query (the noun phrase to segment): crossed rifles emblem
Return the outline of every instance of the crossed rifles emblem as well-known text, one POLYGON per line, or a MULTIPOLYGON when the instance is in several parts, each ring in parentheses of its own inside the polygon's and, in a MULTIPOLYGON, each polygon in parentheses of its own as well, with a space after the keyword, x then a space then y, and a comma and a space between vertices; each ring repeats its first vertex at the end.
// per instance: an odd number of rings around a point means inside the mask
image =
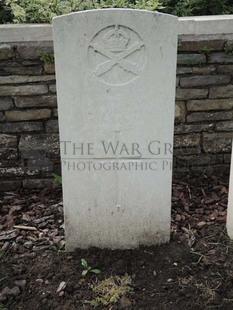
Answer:
POLYGON ((99 76, 105 73, 111 69, 114 65, 119 64, 121 68, 134 74, 134 75, 138 75, 140 70, 138 66, 136 64, 124 59, 128 56, 136 52, 136 51, 141 49, 141 48, 144 44, 141 42, 137 41, 132 45, 128 48, 121 52, 117 54, 110 51, 101 46, 100 44, 96 43, 91 44, 90 47, 91 47, 97 52, 109 59, 105 62, 97 66, 95 73, 98 77, 99 76))

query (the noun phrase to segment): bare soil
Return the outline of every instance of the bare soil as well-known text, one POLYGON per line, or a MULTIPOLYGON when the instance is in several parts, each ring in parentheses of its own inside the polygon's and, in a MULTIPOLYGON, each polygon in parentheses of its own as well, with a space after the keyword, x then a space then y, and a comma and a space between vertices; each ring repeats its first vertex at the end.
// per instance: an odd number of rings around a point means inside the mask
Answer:
MULTIPOLYGON (((173 188, 172 205, 171 243, 165 245, 150 247, 143 247, 133 250, 102 250, 95 248, 84 250, 77 249, 75 253, 70 254, 64 251, 64 237, 61 189, 59 187, 46 189, 42 191, 20 191, 12 193, 2 193, 0 197, 0 245, 2 249, 0 260, 0 309, 15 310, 19 309, 58 310, 104 309, 108 310, 123 309, 143 310, 214 309, 233 310, 233 244, 227 236, 225 228, 228 186, 228 178, 221 176, 208 177, 204 175, 180 180, 174 180, 173 188), (117 290, 118 296, 113 301, 106 300, 104 305, 99 297, 106 296, 106 291, 102 295, 94 289, 102 281, 111 279, 115 276, 118 282, 126 277, 130 280, 125 291, 117 290), (97 268, 102 272, 98 275, 89 271, 85 277, 81 275, 84 268, 81 264, 81 258, 86 260, 90 269, 97 268)), ((107 287, 107 293, 113 296, 113 289, 107 287)))

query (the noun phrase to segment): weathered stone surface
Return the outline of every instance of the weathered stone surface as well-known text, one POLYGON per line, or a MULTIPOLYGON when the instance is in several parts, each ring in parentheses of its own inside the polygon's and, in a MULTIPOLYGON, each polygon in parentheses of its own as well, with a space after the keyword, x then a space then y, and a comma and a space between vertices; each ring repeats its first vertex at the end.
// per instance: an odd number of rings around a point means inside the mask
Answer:
POLYGON ((212 98, 229 98, 233 97, 233 85, 228 85, 226 86, 216 87, 210 88, 210 90, 209 97, 212 98))
POLYGON ((36 76, 24 75, 11 75, 9 76, 0 76, 0 83, 1 85, 8 84, 21 84, 37 82, 42 82, 53 81, 55 80, 55 76, 53 75, 40 75, 36 76))
POLYGON ((213 65, 207 65, 209 66, 205 66, 193 67, 192 69, 192 73, 197 74, 210 74, 216 71, 216 67, 213 65))
POLYGON ((205 173, 207 176, 211 177, 213 175, 220 175, 218 174, 228 175, 229 173, 229 165, 225 164, 221 163, 223 164, 212 165, 206 166, 208 167, 198 166, 194 166, 195 169, 191 169, 198 173, 198 175, 205 173))
POLYGON ((223 48, 224 40, 210 40, 206 41, 179 41, 178 49, 179 51, 188 52, 202 52, 202 50, 207 49, 211 51, 221 51, 223 48))
POLYGON ((186 147, 190 147, 199 145, 200 141, 200 135, 196 133, 192 134, 180 135, 176 135, 174 138, 174 146, 175 148, 186 147))
POLYGON ((228 63, 233 63, 233 55, 232 55, 225 53, 211 53, 209 56, 208 62, 211 63, 218 63, 216 64, 221 63, 225 64, 228 63))
POLYGON ((43 96, 25 97, 15 97, 15 103, 16 107, 22 108, 33 107, 56 107, 57 105, 57 100, 55 95, 41 95, 43 96))
POLYGON ((24 59, 39 59, 41 54, 46 53, 53 53, 53 43, 51 42, 47 42, 39 41, 41 42, 36 42, 18 43, 17 47, 18 57, 24 59))
POLYGON ((189 65, 189 66, 201 64, 206 63, 206 56, 203 54, 178 54, 177 61, 178 65, 189 65))
POLYGON ((56 93, 56 85, 55 84, 53 85, 49 85, 49 91, 53 93, 56 93))
POLYGON ((6 120, 13 121, 21 121, 34 120, 45 119, 50 117, 51 115, 51 110, 47 109, 38 109, 36 110, 32 110, 14 111, 7 111, 5 112, 5 116, 6 120))
POLYGON ((17 66, 1 66, 1 70, 5 73, 7 74, 20 75, 38 75, 42 73, 42 66, 19 66, 19 64, 15 65, 17 66))
POLYGON ((202 86, 206 86, 214 84, 215 85, 222 84, 226 84, 230 82, 231 78, 229 75, 207 75, 203 76, 194 76, 190 77, 180 78, 180 86, 183 87, 191 87, 202 86))
POLYGON ((219 112, 219 111, 217 112, 199 112, 193 113, 187 116, 187 121, 190 122, 208 121, 228 120, 232 120, 233 118, 233 111, 223 111, 219 112))
POLYGON ((0 121, 3 121, 4 120, 4 116, 3 112, 0 112, 0 121))
POLYGON ((232 74, 233 72, 233 65, 229 65, 230 64, 226 65, 218 65, 217 68, 217 72, 220 73, 228 73, 232 74))
POLYGON ((8 123, 0 124, 0 132, 5 133, 10 133, 25 132, 42 131, 43 129, 43 123, 41 122, 18 122, 16 123, 8 123))
POLYGON ((5 181, 1 180, 0 181, 0 191, 6 191, 15 190, 21 187, 21 181, 7 180, 8 181, 4 180, 5 181))
POLYGON ((48 92, 48 87, 45 85, 21 85, 19 86, 0 86, 0 92, 1 96, 16 96, 31 95, 35 95, 44 94, 48 92))
POLYGON ((197 100, 193 100, 187 101, 186 106, 188 111, 198 111, 217 110, 229 110, 233 108, 233 98, 231 99, 213 99, 197 100))
POLYGON ((230 50, 231 53, 233 50, 233 40, 231 39, 227 39, 229 40, 225 41, 224 48, 224 50, 230 50))
POLYGON ((56 108, 52 110, 52 114, 54 117, 58 117, 58 109, 56 108))
POLYGON ((10 167, 17 166, 17 167, 21 166, 22 162, 21 163, 21 159, 17 160, 13 159, 14 160, 4 160, 4 159, 0 161, 0 166, 1 168, 10 167))
POLYGON ((203 147, 205 152, 216 153, 227 152, 231 152, 231 147, 233 135, 233 133, 204 133, 203 136, 203 147))
POLYGON ((210 131, 214 129, 214 124, 184 124, 180 124, 176 126, 175 127, 175 134, 191 133, 196 132, 210 131))
POLYGON ((178 100, 182 100, 197 99, 207 98, 208 94, 208 89, 184 89, 178 88, 176 92, 176 97, 178 100))
POLYGON ((190 74, 192 73, 192 68, 190 67, 182 67, 178 66, 177 69, 177 75, 190 74))
POLYGON ((19 177, 34 176, 39 175, 39 171, 37 170, 28 170, 27 168, 23 167, 2 167, 4 168, 0 168, 0 173, 1 177, 6 178, 6 177, 10 178, 19 177))
POLYGON ((0 111, 3 111, 11 109, 14 105, 13 106, 13 102, 11 98, 0 98, 0 111))
MULTIPOLYGON (((67 15, 53 20, 53 29, 59 102, 59 110, 60 132, 62 140, 73 139, 92 140, 96 146, 100 140, 114 141, 119 135, 119 140, 127 142, 135 138, 140 145, 145 145, 145 140, 150 141, 154 139, 172 144, 172 136, 174 117, 174 95, 176 50, 176 17, 138 10, 116 10, 96 10, 67 15), (107 47, 108 56, 114 59, 107 60, 102 58, 103 46, 107 47), (109 54, 110 50, 115 50, 116 54, 109 54), (145 58, 147 54, 145 66, 142 66, 145 58), (118 37, 108 39, 109 35, 118 37), (125 54, 123 63, 119 62, 125 54), (88 39, 85 34, 91 34, 88 39), (131 74, 137 69, 136 74, 131 74), (122 42, 128 42, 127 46, 122 42)), ((132 171, 128 173, 121 171, 91 171, 86 170, 81 173, 72 172, 63 167, 63 190, 68 200, 63 204, 67 207, 66 244, 68 250, 83 247, 97 246, 103 248, 130 248, 145 244, 164 243, 170 233, 170 209, 170 197, 171 161, 167 170, 161 170, 161 163, 157 171, 132 171), (71 190, 70 184, 75 184, 79 191, 71 190), (134 193, 133 197, 129 192, 134 193)), ((103 154, 101 148, 97 146, 95 155, 91 157, 94 164, 98 164, 98 157, 104 163, 108 162, 107 156, 103 154)), ((144 159, 137 159, 138 164, 144 164, 144 159)), ((122 157, 120 161, 127 164, 128 160, 122 157)), ((144 153, 145 159, 148 154, 146 149, 144 153)), ((114 154, 111 159, 119 157, 114 154)))
POLYGON ((17 147, 17 136, 5 134, 0 134, 0 148, 11 147, 17 147))
POLYGON ((218 164, 223 162, 223 155, 221 154, 216 155, 208 154, 199 154, 195 155, 191 155, 183 156, 176 155, 176 167, 179 168, 185 167, 202 166, 209 167, 207 166, 218 164))
POLYGON ((54 74, 55 72, 55 64, 51 63, 45 63, 43 67, 44 68, 44 72, 47 74, 54 74))
POLYGON ((0 159, 3 160, 9 161, 17 159, 18 155, 18 150, 17 148, 7 147, 1 147, 0 145, 0 159))
POLYGON ((58 124, 58 120, 49 120, 46 124, 46 132, 59 132, 58 124))
POLYGON ((0 44, 0 60, 4 60, 13 58, 15 57, 15 53, 11 46, 12 45, 4 44, 0 44))
MULTIPOLYGON (((18 57, 15 59, 10 59, 3 61, 1 61, 0 67, 19 67, 32 67, 37 66, 42 68, 42 62, 39 60, 27 60, 19 59, 18 57)), ((15 45, 16 48, 18 44, 20 44, 21 43, 17 43, 17 45, 15 45)))
POLYGON ((232 131, 233 133, 233 120, 225 122, 218 122, 216 125, 216 129, 220 131, 232 131))
POLYGON ((175 122, 185 122, 185 116, 186 112, 185 107, 185 102, 183 101, 178 101, 177 103, 176 101, 175 110, 175 122))
POLYGON ((231 162, 231 154, 224 154, 224 163, 230 164, 231 162))
MULTIPOLYGON (((175 164, 174 166, 173 167, 173 172, 174 170, 173 174, 178 177, 182 178, 183 176, 188 174, 190 169, 188 168, 176 168, 175 164)), ((176 162, 176 160, 174 157, 173 161, 174 159, 174 163, 176 162)))
POLYGON ((200 145, 196 145, 194 146, 185 146, 176 148, 176 146, 173 150, 173 154, 174 156, 179 155, 183 155, 181 156, 186 155, 199 154, 201 153, 201 149, 200 145))
POLYGON ((22 65, 25 66, 35 66, 33 65, 37 66, 41 66, 42 68, 43 62, 39 60, 34 60, 36 59, 32 60, 26 59, 25 60, 21 60, 22 65))
POLYGON ((60 150, 59 143, 59 138, 58 134, 36 134, 32 135, 22 135, 20 139, 19 146, 19 150, 21 153, 21 157, 30 159, 28 158, 36 159, 41 156, 47 155, 53 157, 59 157, 60 150))
POLYGON ((53 179, 25 179, 27 180, 23 180, 23 188, 44 188, 49 187, 55 185, 55 183, 53 179))
MULTIPOLYGON (((55 171, 54 169, 57 164, 58 158, 52 158, 54 159, 48 158, 48 156, 44 153, 39 152, 41 151, 31 151, 27 153, 26 156, 31 157, 27 159, 26 165, 29 170, 36 170, 40 171, 40 175, 47 176, 51 176, 51 173, 55 171)), ((60 161, 59 164, 60 166, 60 161)))

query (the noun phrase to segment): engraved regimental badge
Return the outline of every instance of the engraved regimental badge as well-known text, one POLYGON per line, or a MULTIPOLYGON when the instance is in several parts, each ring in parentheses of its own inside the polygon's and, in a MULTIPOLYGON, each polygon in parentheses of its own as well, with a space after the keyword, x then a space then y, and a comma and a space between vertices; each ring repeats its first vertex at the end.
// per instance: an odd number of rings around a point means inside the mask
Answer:
POLYGON ((119 25, 113 25, 103 29, 95 35, 90 44, 88 53, 89 61, 92 70, 96 77, 106 84, 115 85, 123 85, 129 83, 139 76, 143 68, 145 61, 145 48, 144 44, 137 33, 131 29, 127 27, 119 25))

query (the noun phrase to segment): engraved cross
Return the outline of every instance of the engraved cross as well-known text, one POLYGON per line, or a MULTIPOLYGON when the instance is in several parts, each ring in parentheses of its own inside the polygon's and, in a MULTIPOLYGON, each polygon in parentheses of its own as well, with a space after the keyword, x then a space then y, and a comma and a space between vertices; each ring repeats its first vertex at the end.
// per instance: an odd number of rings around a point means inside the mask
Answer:
POLYGON ((90 46, 96 51, 103 55, 109 59, 108 61, 98 66, 95 72, 97 76, 99 76, 110 70, 114 65, 118 64, 124 69, 136 75, 139 73, 139 69, 135 63, 132 63, 125 59, 125 58, 138 50, 140 50, 143 45, 143 43, 141 42, 137 42, 124 51, 118 54, 117 55, 109 51, 102 47, 98 44, 91 44, 90 46))

